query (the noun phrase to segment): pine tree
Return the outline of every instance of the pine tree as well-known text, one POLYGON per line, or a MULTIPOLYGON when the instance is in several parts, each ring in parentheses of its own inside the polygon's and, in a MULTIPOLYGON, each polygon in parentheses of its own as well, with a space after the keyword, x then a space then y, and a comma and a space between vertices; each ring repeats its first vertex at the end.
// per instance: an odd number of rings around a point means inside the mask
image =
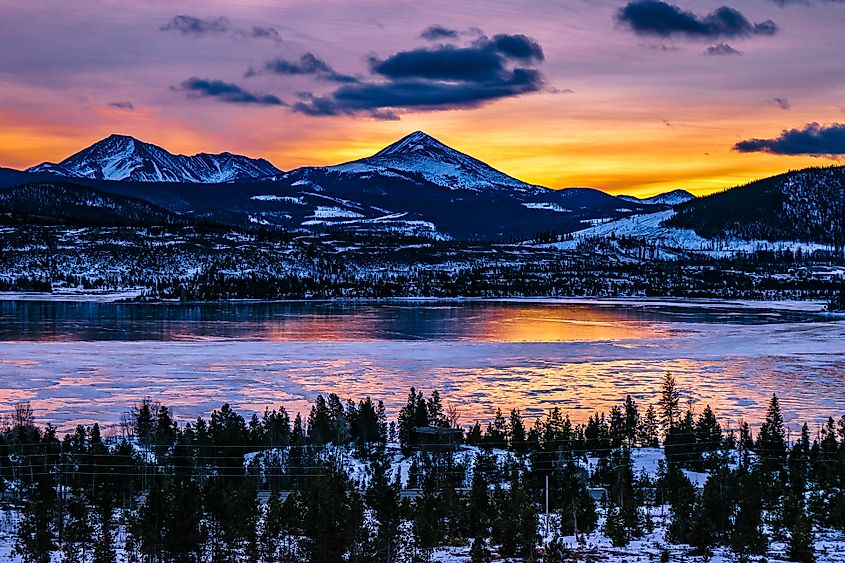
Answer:
POLYGON ((51 553, 54 548, 53 537, 52 514, 55 501, 55 492, 52 481, 47 474, 39 474, 36 484, 32 486, 29 499, 22 509, 20 519, 15 534, 14 553, 19 557, 23 563, 50 563, 51 553))
POLYGON ((510 433, 510 444, 511 448, 514 452, 522 454, 526 453, 526 433, 524 424, 522 418, 518 409, 512 409, 510 416, 509 435, 510 433))
POLYGON ((67 563, 74 563, 85 560, 86 556, 94 531, 90 523, 88 507, 81 493, 77 492, 71 496, 66 505, 67 520, 64 525, 62 552, 63 561, 67 563))
POLYGON ((406 405, 400 409, 398 417, 398 439, 404 455, 408 455, 414 446, 416 446, 416 427, 429 427, 429 422, 428 407, 423 396, 422 392, 418 392, 412 387, 409 393, 406 405))
POLYGON ((761 461, 761 466, 766 472, 783 471, 787 452, 786 437, 783 417, 777 396, 773 394, 768 409, 765 421, 761 426, 757 439, 756 449, 761 461))
POLYGON ((116 563, 117 559, 114 543, 114 535, 115 529, 113 517, 113 500, 111 494, 107 491, 101 491, 98 499, 96 515, 97 519, 97 534, 94 542, 93 551, 93 563, 116 563))
POLYGON ((618 506, 612 506, 608 511, 605 523, 604 531, 604 535, 608 537, 614 547, 625 547, 630 541, 630 539, 620 510, 618 506))
POLYGON ((649 405, 644 416, 640 422, 637 433, 637 439, 641 446, 646 447, 658 447, 659 443, 659 423, 656 411, 653 405, 649 405))
POLYGON ((694 510, 696 505, 696 492, 688 477, 682 472, 678 464, 670 462, 660 484, 670 508, 671 518, 668 533, 672 541, 678 543, 683 543, 687 542, 694 510))
POLYGON ((430 473, 424 478, 421 497, 417 498, 414 504, 413 528, 415 544, 426 560, 430 560, 434 549, 440 545, 444 538, 444 528, 442 500, 437 489, 435 476, 430 473))
POLYGON ((666 432, 675 425, 680 416, 680 393, 676 385, 676 380, 670 373, 666 373, 661 386, 660 398, 658 402, 660 409, 664 432, 666 432))
POLYGON ((695 436, 699 447, 699 451, 703 453, 710 454, 718 451, 721 445, 722 439, 722 429, 715 415, 709 405, 707 405, 697 420, 695 427, 695 436))
POLYGON ((622 410, 619 406, 615 405, 611 408, 610 416, 609 429, 610 448, 618 448, 627 443, 627 435, 626 418, 622 410))
POLYGON ((815 559, 814 546, 814 537, 811 523, 802 507, 796 514, 789 528, 790 536, 788 546, 788 555, 790 559, 799 563, 814 563, 815 559))
POLYGON ((346 473, 329 463, 324 463, 319 468, 319 473, 303 482, 302 497, 303 512, 302 529, 305 538, 302 545, 306 555, 305 559, 314 563, 333 563, 340 560, 345 553, 350 549, 359 533, 363 519, 363 507, 359 497, 346 473))
POLYGON ((284 516, 282 500, 278 494, 271 494, 266 506, 259 539, 260 550, 262 557, 265 561, 275 561, 280 558, 278 553, 284 532, 284 516))
POLYGON ((626 442, 629 447, 634 447, 638 440, 638 431, 641 426, 639 410, 637 405, 633 398, 627 394, 624 407, 625 428, 626 442))
POLYGON ((764 553, 767 547, 767 539, 762 532, 762 497, 761 488, 762 476, 758 473, 749 473, 745 470, 741 470, 738 489, 738 510, 735 520, 731 540, 731 546, 737 554, 743 555, 764 553))
POLYGON ((501 546, 500 553, 508 557, 515 556, 527 559, 533 556, 537 538, 538 514, 537 507, 523 475, 514 470, 509 480, 509 488, 504 493, 500 493, 496 524, 493 529, 493 539, 501 546))
POLYGON ((491 563, 492 559, 492 554, 487 544, 487 540, 483 537, 478 537, 473 540, 470 552, 470 563, 491 563))
POLYGON ((400 484, 398 474, 392 481, 389 474, 390 462, 384 454, 376 456, 370 463, 369 470, 369 484, 365 494, 364 499, 371 512, 377 526, 374 540, 375 560, 390 563, 397 559, 399 532, 401 522, 400 505, 400 484))
POLYGON ((471 485, 469 496, 466 506, 466 519, 468 532, 470 537, 485 538, 489 536, 489 529, 491 520, 490 513, 490 498, 488 486, 488 481, 486 477, 481 456, 477 455, 475 460, 471 485))

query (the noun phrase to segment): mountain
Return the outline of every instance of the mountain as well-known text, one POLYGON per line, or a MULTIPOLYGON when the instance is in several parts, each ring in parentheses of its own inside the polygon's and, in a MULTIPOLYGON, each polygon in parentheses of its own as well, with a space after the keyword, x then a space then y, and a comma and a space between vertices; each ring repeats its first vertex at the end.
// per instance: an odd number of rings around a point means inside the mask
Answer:
POLYGON ((501 172, 481 161, 454 149, 421 131, 417 131, 380 150, 373 156, 329 168, 334 171, 357 174, 369 173, 387 176, 394 175, 420 177, 433 184, 456 190, 481 190, 502 189, 515 190, 531 193, 543 192, 546 188, 525 183, 501 172))
POLYGON ((619 198, 630 202, 654 205, 660 205, 675 206, 689 201, 695 199, 694 195, 687 191, 682 189, 679 189, 664 193, 648 198, 638 198, 634 196, 620 195, 619 198))
POLYGON ((254 159, 225 152, 218 154, 201 153, 191 156, 173 154, 158 146, 140 141, 130 136, 112 135, 56 164, 45 163, 29 168, 26 172, 41 172, 60 176, 107 180, 129 180, 145 182, 187 182, 202 183, 225 182, 268 176, 282 172, 264 159, 254 159))
POLYGON ((416 131, 369 157, 336 166, 302 168, 258 183, 263 191, 254 195, 250 203, 250 218, 289 228, 347 230, 363 233, 378 230, 419 233, 423 230, 437 237, 479 240, 505 240, 531 237, 540 232, 570 232, 598 220, 606 220, 665 207, 628 202, 600 191, 587 188, 551 189, 526 183, 509 176, 470 156, 449 147, 425 133, 416 131))
POLYGON ((676 208, 676 213, 664 223, 668 226, 691 229, 705 238, 728 238, 757 239, 769 241, 801 241, 833 245, 838 248, 845 246, 845 166, 834 166, 793 171, 692 200, 676 208))
POLYGON ((551 189, 523 182, 417 131, 366 158, 335 166, 302 168, 287 172, 265 169, 260 177, 212 174, 200 165, 213 155, 175 156, 153 145, 147 145, 129 137, 112 136, 57 165, 36 166, 29 172, 0 176, 0 183, 53 178, 48 171, 75 176, 73 182, 106 193, 141 199, 172 212, 238 226, 255 225, 295 232, 342 231, 365 235, 386 233, 424 236, 437 239, 488 240, 526 239, 541 233, 568 233, 596 223, 667 208, 666 206, 627 201, 591 188, 551 189), (218 183, 233 176, 234 182, 218 183))
POLYGON ((0 224, 27 224, 93 226, 147 226, 186 225, 190 222, 185 218, 141 200, 105 193, 88 187, 54 181, 50 182, 38 182, 0 189, 0 224))

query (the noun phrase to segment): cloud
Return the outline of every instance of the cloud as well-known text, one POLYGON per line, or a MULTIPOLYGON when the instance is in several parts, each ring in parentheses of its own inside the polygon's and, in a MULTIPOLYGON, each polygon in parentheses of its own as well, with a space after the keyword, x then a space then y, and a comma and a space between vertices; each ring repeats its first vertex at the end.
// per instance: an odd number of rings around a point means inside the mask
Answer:
POLYGON ((210 18, 205 19, 187 15, 177 15, 165 25, 159 28, 162 31, 175 31, 180 32, 184 35, 194 35, 196 36, 225 34, 231 30, 231 26, 229 21, 226 17, 210 18))
POLYGON ((427 40, 434 41, 446 39, 455 39, 459 36, 459 32, 457 30, 434 24, 428 27, 421 33, 420 37, 427 40))
MULTIPOLYGON (((529 62, 542 62, 544 59, 544 53, 541 46, 534 40, 522 34, 499 34, 493 36, 489 41, 488 46, 495 51, 508 57, 519 60, 529 62)), ((486 38, 481 38, 475 44, 483 46, 486 42, 486 38)))
POLYGON ((711 56, 720 56, 737 55, 741 55, 742 53, 727 43, 722 42, 717 44, 709 46, 703 54, 711 56))
MULTIPOLYGON (((367 83, 342 87, 325 97, 314 97, 293 105, 294 110, 311 115, 348 115, 365 112, 377 118, 383 110, 410 109, 420 110, 474 108, 492 100, 539 91, 542 87, 542 79, 537 71, 532 69, 515 69, 507 79, 489 83, 454 83, 417 80, 381 83, 367 83)), ((396 116, 396 111, 390 111, 387 115, 396 116)))
POLYGON ((834 123, 829 125, 821 125, 814 122, 806 125, 801 129, 784 130, 780 136, 770 139, 752 139, 739 142, 734 146, 734 150, 745 153, 756 152, 763 152, 781 155, 806 155, 822 157, 837 157, 845 154, 845 124, 834 123))
POLYGON ((116 102, 107 103, 108 107, 124 110, 130 110, 130 111, 135 109, 133 103, 129 101, 114 101, 116 102))
POLYGON ((244 89, 236 84, 218 80, 191 77, 183 82, 179 87, 173 87, 173 89, 187 92, 190 97, 211 97, 225 102, 241 104, 272 106, 280 106, 285 105, 281 99, 273 95, 255 93, 244 89))
POLYGON ((791 109, 791 104, 789 100, 785 98, 780 97, 776 97, 762 102, 766 105, 769 105, 779 107, 784 110, 788 110, 791 109))
POLYGON ((226 17, 208 18, 200 18, 188 15, 177 15, 166 24, 160 27, 160 31, 176 31, 184 35, 200 37, 205 36, 213 36, 230 35, 235 37, 261 39, 267 39, 276 42, 282 42, 281 36, 275 28, 267 26, 253 26, 248 30, 236 29, 226 17))
POLYGON ((523 35, 502 35, 491 38, 482 37, 466 48, 452 45, 443 45, 433 48, 422 48, 399 52, 383 60, 374 57, 370 58, 371 71, 391 79, 407 79, 414 78, 436 80, 470 81, 489 80, 501 76, 511 62, 515 60, 521 62, 541 62, 544 57, 542 48, 538 43, 523 35))
POLYGON ((513 97, 543 90, 545 86, 542 74, 533 66, 544 59, 543 50, 537 42, 523 35, 501 35, 491 37, 481 36, 467 46, 447 44, 398 52, 383 59, 373 56, 369 58, 370 71, 374 76, 373 80, 344 85, 325 95, 317 96, 309 93, 301 97, 301 101, 293 105, 293 110, 310 115, 345 115, 364 114, 381 119, 396 119, 405 111, 443 110, 475 108, 497 99, 513 97))
POLYGON ((259 39, 268 39, 278 43, 283 42, 279 33, 274 27, 258 26, 252 26, 252 27, 248 34, 249 37, 259 39))
POLYGON ((355 77, 341 74, 337 72, 325 61, 312 53, 305 53, 297 62, 282 58, 278 58, 267 61, 260 69, 250 68, 244 76, 250 77, 262 74, 293 75, 313 75, 322 79, 335 82, 347 83, 358 82, 355 77))
POLYGON ((711 13, 703 16, 684 10, 679 7, 660 0, 633 0, 619 10, 616 15, 617 21, 639 35, 664 37, 681 36, 693 39, 711 39, 745 37, 757 35, 774 35, 778 30, 777 24, 770 20, 752 24, 741 12, 726 6, 722 6, 711 13))

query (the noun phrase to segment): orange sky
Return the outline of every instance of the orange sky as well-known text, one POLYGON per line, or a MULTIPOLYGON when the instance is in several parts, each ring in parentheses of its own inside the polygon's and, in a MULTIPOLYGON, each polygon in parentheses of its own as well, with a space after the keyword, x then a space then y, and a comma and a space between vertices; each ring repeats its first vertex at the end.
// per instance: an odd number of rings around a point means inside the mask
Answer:
MULTIPOLYGON (((836 3, 779 7, 769 0, 750 0, 735 5, 753 22, 772 18, 780 27, 776 36, 730 39, 741 56, 703 56, 708 43, 681 38, 655 39, 639 37, 613 22, 622 0, 573 0, 529 10, 518 0, 448 2, 437 0, 423 7, 408 1, 365 0, 359 3, 251 0, 247 2, 187 1, 176 9, 164 2, 122 3, 115 0, 79 0, 71 10, 45 0, 20 3, 0 2, 0 52, 15 54, 0 60, 0 166, 22 168, 46 161, 58 161, 112 133, 128 134, 178 153, 229 151, 268 159, 281 169, 337 163, 366 156, 414 130, 421 130, 520 179, 555 188, 586 186, 644 197, 679 187, 702 195, 790 169, 835 163, 832 159, 735 152, 731 147, 743 139, 777 137, 782 131, 814 122, 829 124, 845 121, 844 5, 836 3), (425 25, 445 22, 461 32, 456 42, 471 44, 470 30, 481 27, 485 33, 524 33, 542 45, 545 57, 536 67, 543 73, 543 90, 486 102, 472 109, 402 110, 398 121, 380 120, 362 114, 314 117, 292 110, 304 90, 324 96, 338 86, 303 76, 245 78, 245 70, 278 55, 292 60, 313 51, 339 71, 368 81, 366 57, 432 47, 418 37, 425 25), (258 92, 278 95, 287 105, 270 107, 229 103, 180 91, 179 84, 191 75, 224 80, 258 92), (228 31, 201 37, 161 30, 176 13, 227 18, 228 31), (245 35, 256 23, 278 29, 279 41, 253 40, 245 35), (110 108, 115 101, 132 101, 133 110, 110 108), (790 99, 788 110, 770 102, 773 98, 790 99)), ((722 4, 718 1, 681 2, 682 8, 704 14, 722 4)))

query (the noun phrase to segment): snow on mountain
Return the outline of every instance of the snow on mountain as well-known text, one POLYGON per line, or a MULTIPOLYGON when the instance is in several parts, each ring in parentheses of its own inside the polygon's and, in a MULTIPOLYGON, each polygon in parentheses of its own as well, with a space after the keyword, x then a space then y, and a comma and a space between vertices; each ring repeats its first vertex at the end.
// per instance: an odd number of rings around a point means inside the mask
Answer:
POLYGON ((695 198, 695 196, 686 190, 678 189, 648 198, 638 198, 634 196, 620 195, 619 198, 630 202, 653 205, 664 205, 673 206, 685 203, 695 198))
POLYGON ((541 247, 565 250, 575 250, 582 242, 594 239, 614 239, 622 237, 628 237, 645 240, 664 249, 691 252, 698 252, 714 256, 725 256, 741 252, 753 252, 759 250, 790 250, 795 251, 800 248, 803 252, 812 252, 816 250, 830 250, 830 245, 792 241, 773 242, 762 240, 745 240, 737 238, 717 239, 704 238, 691 229, 678 228, 665 225, 666 221, 675 215, 675 210, 666 210, 660 212, 638 215, 595 224, 588 228, 572 233, 572 238, 561 242, 537 245, 541 247))
POLYGON ((418 174, 431 183, 457 190, 469 190, 478 191, 494 189, 508 189, 531 193, 540 193, 548 189, 520 181, 497 170, 483 162, 451 148, 421 131, 417 131, 388 146, 370 157, 332 167, 328 170, 345 173, 362 174, 370 173, 385 176, 407 176, 407 174, 418 174))
POLYGON ((158 146, 140 141, 130 136, 112 135, 56 164, 45 163, 29 168, 26 172, 45 172, 62 176, 107 180, 122 180, 150 182, 218 183, 267 176, 280 173, 278 169, 264 159, 254 159, 226 152, 218 154, 201 153, 191 156, 173 154, 158 146))

